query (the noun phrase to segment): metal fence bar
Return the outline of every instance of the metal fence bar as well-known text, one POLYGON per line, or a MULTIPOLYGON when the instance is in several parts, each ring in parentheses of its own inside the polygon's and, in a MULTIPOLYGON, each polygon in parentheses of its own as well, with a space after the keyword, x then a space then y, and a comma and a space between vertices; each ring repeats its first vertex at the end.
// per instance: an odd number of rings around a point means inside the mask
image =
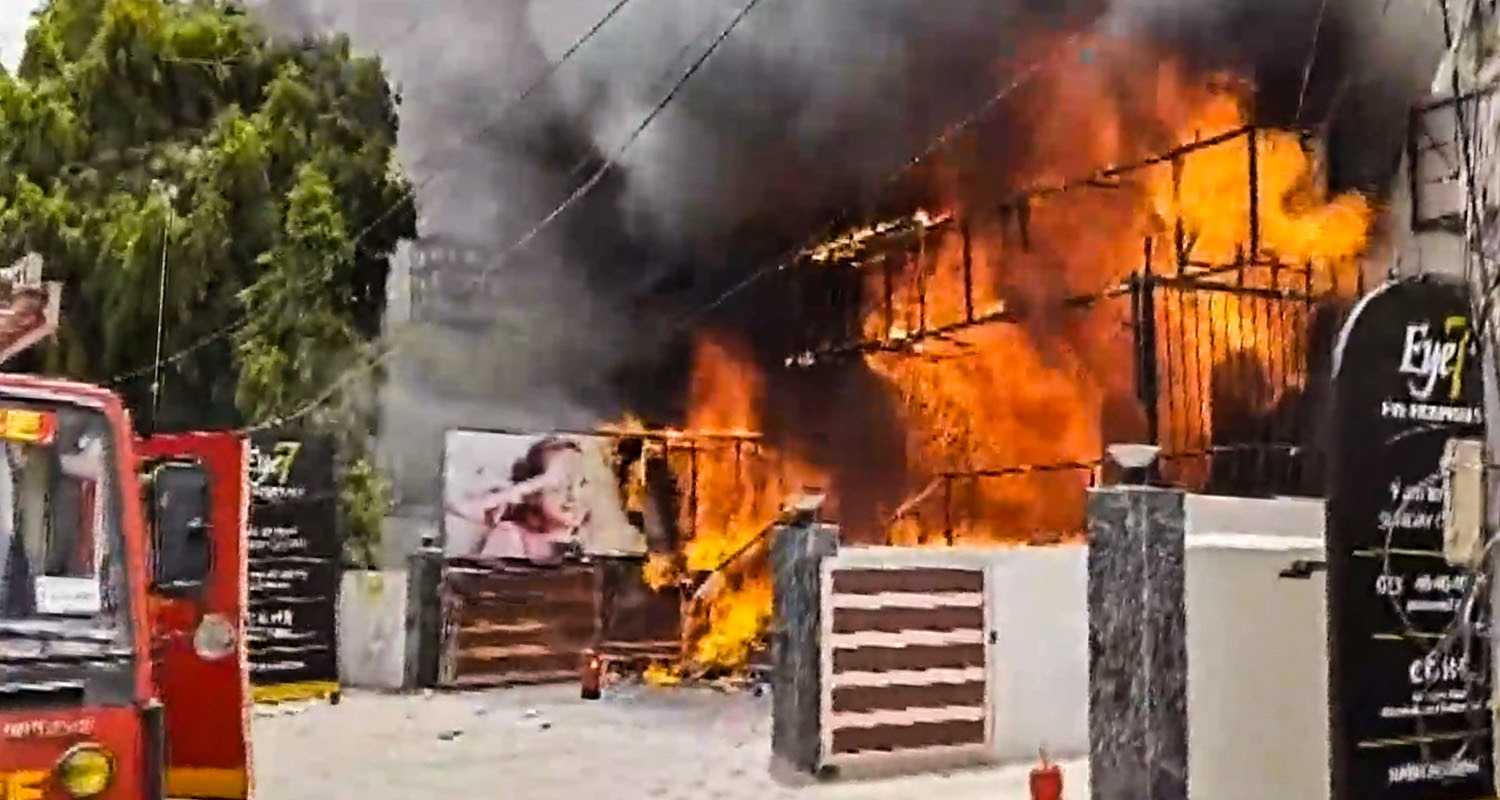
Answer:
POLYGON ((1246 132, 1248 158, 1249 230, 1249 256, 1251 260, 1258 259, 1260 252, 1259 168, 1258 144, 1259 140, 1258 128, 1250 127, 1246 132))
POLYGON ((1157 333, 1155 305, 1155 288, 1149 262, 1143 268, 1143 274, 1133 280, 1134 339, 1135 351, 1137 396, 1142 406, 1145 416, 1148 440, 1154 442, 1159 440, 1160 427, 1158 402, 1160 389, 1157 365, 1159 343, 1157 333))
MULTIPOLYGON (((1178 336, 1172 325, 1170 300, 1171 294, 1181 294, 1169 292, 1160 305, 1158 325, 1158 330, 1164 330, 1165 334, 1160 337, 1164 354, 1163 361, 1166 385, 1174 385, 1173 364, 1173 346, 1174 340, 1178 341, 1177 349, 1180 353, 1186 340, 1178 336)), ((1169 438, 1180 435, 1180 427, 1177 412, 1179 405, 1186 408, 1186 401, 1178 403, 1177 392, 1168 392, 1165 397, 1167 424, 1167 434, 1169 438)), ((1150 240, 1148 237, 1146 251, 1148 264, 1150 260, 1150 240)), ((1179 374, 1175 378, 1180 381, 1183 376, 1179 374)), ((1161 398, 1157 398, 1157 404, 1162 405, 1161 398)), ((1175 444, 1169 441, 1167 446, 1171 447, 1175 444)), ((1178 322, 1179 326, 1181 321, 1179 316, 1178 322)))
POLYGON ((884 311, 885 325, 879 337, 880 342, 888 340, 891 332, 895 325, 894 286, 889 256, 888 254, 881 257, 884 286, 884 311))
MULTIPOLYGON (((1306 405, 1314 312, 1325 295, 1344 287, 1314 285, 1311 263, 1298 270, 1263 252, 1259 132, 1247 127, 1186 145, 1135 163, 1099 171, 1084 181, 1034 188, 1001 206, 1017 219, 1023 248, 1030 245, 1030 200, 1153 166, 1172 169, 1174 207, 1170 230, 1160 233, 1164 248, 1170 235, 1176 269, 1155 264, 1154 238, 1144 238, 1141 265, 1129 278, 1098 293, 1062 301, 1061 308, 1092 308, 1102 299, 1130 295, 1135 387, 1150 438, 1164 447, 1163 460, 1181 465, 1173 474, 1184 480, 1202 480, 1208 490, 1253 493, 1294 491, 1310 472, 1306 405), (1248 229, 1232 263, 1194 261, 1195 239, 1180 210, 1185 159, 1196 151, 1242 139, 1247 161, 1248 229)), ((860 333, 838 342, 821 342, 811 357, 910 351, 922 339, 947 337, 973 326, 1016 321, 1003 307, 981 314, 976 307, 972 219, 955 219, 962 242, 959 280, 936 280, 926 236, 942 233, 935 228, 904 230, 905 244, 875 241, 849 268, 856 276, 862 264, 882 271, 863 282, 849 281, 850 290, 829 295, 830 304, 840 306, 860 333), (885 330, 869 337, 869 323, 883 318, 885 330), (937 301, 930 292, 963 293, 937 301), (962 316, 951 313, 961 299, 962 316), (898 302, 907 308, 898 321, 898 302)), ((950 543, 970 534, 979 515, 997 506, 979 484, 997 477, 1045 481, 1039 474, 1087 468, 1091 480, 1098 475, 1099 461, 941 472, 943 538, 950 543)))
POLYGON ((970 324, 974 323, 975 317, 973 290, 972 257, 972 244, 970 222, 966 219, 961 222, 960 228, 962 239, 962 260, 965 321, 970 324))
MULTIPOLYGON (((926 236, 919 237, 915 259, 915 277, 918 305, 918 316, 916 330, 918 335, 925 335, 927 327, 927 310, 928 266, 926 256, 926 236)), ((913 257, 908 253, 908 258, 913 257)))
POLYGON ((952 513, 952 501, 953 477, 944 475, 941 479, 943 483, 943 511, 944 537, 948 545, 952 546, 955 542, 955 534, 952 513))
POLYGON ((1133 279, 1132 323, 1138 348, 1148 339, 1155 341, 1156 385, 1143 357, 1138 363, 1137 390, 1150 427, 1152 412, 1160 408, 1166 424, 1156 426, 1154 439, 1173 460, 1181 461, 1187 451, 1205 460, 1209 489, 1253 493, 1296 491, 1299 480, 1299 461, 1310 451, 1288 449, 1279 443, 1304 441, 1304 410, 1297 405, 1308 381, 1307 352, 1301 340, 1308 337, 1314 303, 1309 271, 1304 275, 1304 291, 1294 292, 1284 286, 1282 266, 1271 263, 1253 273, 1241 264, 1230 283, 1179 279, 1143 272, 1133 279), (1159 292, 1169 292, 1159 301, 1149 299, 1159 292))
POLYGON ((1177 266, 1177 273, 1180 277, 1184 272, 1189 260, 1189 254, 1187 250, 1185 225, 1181 209, 1181 184, 1184 166, 1181 159, 1173 158, 1170 163, 1171 167, 1173 200, 1174 226, 1174 253, 1177 266))
MULTIPOLYGON (((1183 293, 1174 290, 1172 294, 1178 299, 1178 329, 1168 335, 1178 340, 1178 381, 1188 380, 1188 338, 1184 334, 1187 330, 1188 323, 1187 306, 1182 300, 1183 293)), ((1178 441, 1171 443, 1174 449, 1180 449, 1186 445, 1190 436, 1190 423, 1187 418, 1192 405, 1176 391, 1171 395, 1181 399, 1175 402, 1179 409, 1178 422, 1172 424, 1178 441)), ((1193 424, 1199 423, 1197 414, 1193 414, 1193 424)))
MULTIPOLYGON (((896 323, 895 270, 891 257, 898 244, 909 253, 914 243, 920 262, 926 258, 926 239, 956 221, 963 237, 963 279, 961 286, 964 314, 961 322, 943 325, 945 336, 967 327, 1014 321, 1007 314, 978 314, 975 306, 971 220, 945 217, 937 221, 880 225, 860 232, 857 239, 851 237, 847 254, 819 248, 804 253, 804 261, 820 261, 826 268, 843 264, 856 272, 869 265, 882 271, 883 295, 878 306, 867 296, 874 287, 866 287, 851 297, 829 297, 830 304, 837 303, 858 316, 862 310, 884 317, 885 331, 872 342, 862 334, 797 352, 818 356, 847 356, 879 351, 892 344, 890 333, 896 323)), ((999 204, 1002 220, 1015 219, 1023 252, 1031 247, 1030 213, 1032 201, 1076 189, 1116 185, 1117 179, 1130 173, 1164 165, 1172 168, 1174 200, 1173 240, 1177 279, 1189 277, 1189 267, 1211 276, 1225 266, 1192 261, 1193 243, 1180 212, 1180 194, 1185 160, 1193 153, 1246 138, 1253 163, 1259 139, 1253 127, 1246 126, 1182 145, 1135 162, 1102 169, 1076 179, 1032 187, 999 204)), ((903 325, 903 341, 930 329, 925 307, 933 300, 927 296, 925 265, 918 263, 918 318, 915 325, 903 325)), ((1250 180, 1252 218, 1250 254, 1236 260, 1242 263, 1257 264, 1260 230, 1257 180, 1250 180)), ((1089 306, 1091 298, 1077 298, 1064 304, 1069 307, 1089 306)), ((797 279, 805 279, 809 269, 788 270, 797 279)))

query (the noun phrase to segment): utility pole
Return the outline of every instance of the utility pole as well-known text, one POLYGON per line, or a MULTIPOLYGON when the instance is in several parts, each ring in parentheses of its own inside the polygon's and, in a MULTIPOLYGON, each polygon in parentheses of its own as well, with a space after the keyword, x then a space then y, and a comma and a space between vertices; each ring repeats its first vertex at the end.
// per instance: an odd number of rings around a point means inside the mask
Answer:
POLYGON ((166 201, 166 214, 162 232, 159 277, 159 283, 153 375, 151 387, 152 399, 151 425, 153 432, 159 429, 160 402, 163 389, 164 308, 169 264, 168 254, 171 228, 173 223, 175 202, 177 191, 175 186, 161 184, 153 181, 161 191, 166 201))
MULTIPOLYGON (((1446 49, 1432 84, 1432 96, 1450 98, 1452 139, 1441 144, 1453 154, 1456 164, 1457 192, 1455 217, 1462 217, 1456 232, 1461 234, 1462 270, 1470 290, 1471 320, 1482 359, 1486 426, 1486 463, 1494 464, 1500 453, 1500 257, 1500 226, 1495 218, 1495 205, 1500 202, 1500 119, 1494 89, 1500 81, 1500 21, 1495 0, 1430 0, 1440 15, 1446 49)), ((1488 531, 1500 531, 1500 492, 1488 490, 1488 531)))
MULTIPOLYGON (((1461 227, 1464 277, 1470 289, 1470 318, 1481 356, 1483 385, 1484 443, 1480 465, 1482 506, 1479 513, 1481 539, 1485 544, 1476 568, 1473 601, 1493 609, 1500 593, 1494 583, 1496 553, 1491 549, 1500 535, 1500 474, 1493 465, 1500 463, 1500 256, 1500 224, 1494 209, 1500 198, 1500 121, 1499 94, 1493 91, 1500 82, 1500 17, 1495 0, 1433 0, 1441 13, 1447 50, 1434 80, 1433 94, 1452 96, 1454 113, 1454 151, 1458 156, 1463 223, 1461 227)), ((1491 656, 1495 652, 1493 631, 1486 631, 1491 656)), ((1489 677, 1492 692, 1496 679, 1495 664, 1491 663, 1489 677)), ((1449 473, 1450 482, 1458 484, 1454 473, 1449 473)), ((1487 755, 1493 758, 1500 754, 1499 749, 1487 755)))

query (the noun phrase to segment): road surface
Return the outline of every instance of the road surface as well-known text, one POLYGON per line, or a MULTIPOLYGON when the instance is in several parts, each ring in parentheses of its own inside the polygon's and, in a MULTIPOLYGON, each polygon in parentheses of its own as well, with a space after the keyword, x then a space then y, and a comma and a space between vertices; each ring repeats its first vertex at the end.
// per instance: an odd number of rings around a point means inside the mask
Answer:
MULTIPOLYGON (((905 800, 922 797, 961 800, 1027 800, 1026 768, 966 770, 915 777, 791 787, 774 781, 769 774, 770 698, 704 689, 661 689, 630 685, 610 687, 601 702, 580 701, 576 686, 531 687, 486 692, 401 696, 351 692, 338 707, 325 704, 259 708, 252 727, 258 800, 326 800, 331 797, 378 800, 436 797, 511 798, 526 800, 905 800)), ((1066 798, 1087 797, 1083 764, 1065 763, 1066 798)))

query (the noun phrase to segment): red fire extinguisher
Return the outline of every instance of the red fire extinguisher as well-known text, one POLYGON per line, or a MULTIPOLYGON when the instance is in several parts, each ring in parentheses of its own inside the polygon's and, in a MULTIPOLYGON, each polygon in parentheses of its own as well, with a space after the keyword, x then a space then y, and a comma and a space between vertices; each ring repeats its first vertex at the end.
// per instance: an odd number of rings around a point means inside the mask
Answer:
POLYGON ((1049 761, 1045 748, 1040 751, 1040 765, 1031 771, 1029 780, 1031 800, 1062 800, 1063 784, 1062 774, 1058 766, 1049 761))
POLYGON ((602 662, 593 650, 588 650, 583 653, 580 675, 581 683, 581 698, 588 700, 598 700, 601 695, 601 680, 602 662))

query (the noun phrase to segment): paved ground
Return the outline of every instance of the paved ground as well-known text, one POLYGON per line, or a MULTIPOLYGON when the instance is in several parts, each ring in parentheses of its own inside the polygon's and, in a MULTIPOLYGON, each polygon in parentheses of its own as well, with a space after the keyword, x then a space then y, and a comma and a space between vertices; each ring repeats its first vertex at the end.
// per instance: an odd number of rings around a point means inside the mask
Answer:
MULTIPOLYGON (((769 697, 700 689, 655 689, 637 686, 612 687, 601 702, 581 702, 575 685, 474 693, 401 696, 353 693, 336 707, 324 704, 257 713, 253 729, 259 800, 326 800, 331 797, 382 800, 435 797, 512 798, 527 800, 905 800, 929 797, 945 800, 1026 800, 1026 769, 961 771, 910 778, 791 787, 776 783, 769 775, 769 697)), ((1082 764, 1065 764, 1068 799, 1087 795, 1082 764)))

